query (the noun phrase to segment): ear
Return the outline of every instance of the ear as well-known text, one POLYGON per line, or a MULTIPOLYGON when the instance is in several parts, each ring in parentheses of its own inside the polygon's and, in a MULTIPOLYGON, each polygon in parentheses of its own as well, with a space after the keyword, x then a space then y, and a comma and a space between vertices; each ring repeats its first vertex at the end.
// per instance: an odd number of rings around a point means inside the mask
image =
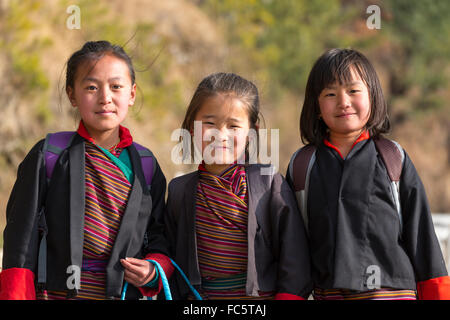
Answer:
POLYGON ((136 96, 136 84, 133 84, 131 90, 130 94, 129 105, 130 107, 134 105, 135 100, 136 96))
POLYGON ((67 87, 66 91, 68 98, 70 102, 73 107, 76 107, 76 103, 74 91, 72 87, 67 87))

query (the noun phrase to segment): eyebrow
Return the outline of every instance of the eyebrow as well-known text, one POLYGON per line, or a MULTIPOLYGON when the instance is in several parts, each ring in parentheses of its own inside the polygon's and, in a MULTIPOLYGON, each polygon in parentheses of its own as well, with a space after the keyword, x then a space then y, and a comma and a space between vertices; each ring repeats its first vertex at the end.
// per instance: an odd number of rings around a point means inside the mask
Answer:
MULTIPOLYGON (((214 115, 205 115, 201 118, 205 120, 210 119, 214 119, 218 118, 214 115)), ((238 118, 228 118, 227 120, 234 122, 239 122, 242 121, 238 118)))
POLYGON ((214 119, 217 117, 214 115, 205 115, 201 118, 206 119, 214 119))
MULTIPOLYGON (((352 81, 352 82, 344 84, 343 86, 348 87, 356 85, 360 85, 364 83, 361 81, 352 81)), ((324 87, 327 89, 335 89, 337 86, 333 84, 334 85, 330 85, 324 87)))
MULTIPOLYGON (((99 82, 101 81, 96 78, 91 77, 87 77, 82 80, 83 81, 90 81, 95 82, 99 82)), ((119 76, 115 77, 113 77, 108 79, 108 81, 113 81, 122 80, 123 78, 119 76)))

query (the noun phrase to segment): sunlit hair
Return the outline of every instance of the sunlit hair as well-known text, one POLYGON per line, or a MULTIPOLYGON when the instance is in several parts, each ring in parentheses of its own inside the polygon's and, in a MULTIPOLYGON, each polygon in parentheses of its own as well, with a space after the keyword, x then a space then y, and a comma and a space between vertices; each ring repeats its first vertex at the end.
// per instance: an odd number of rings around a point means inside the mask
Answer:
POLYGON ((74 84, 79 66, 90 61, 98 61, 104 56, 108 54, 112 55, 122 60, 127 64, 132 85, 135 83, 135 73, 131 58, 127 54, 122 47, 118 45, 114 45, 107 41, 101 40, 103 41, 90 41, 85 43, 82 48, 72 54, 67 62, 66 81, 66 91, 70 88, 74 89, 74 84))
POLYGON ((373 138, 390 131, 390 125, 386 104, 379 79, 373 66, 365 56, 356 50, 348 49, 331 49, 322 54, 315 63, 309 75, 305 92, 305 98, 300 118, 300 133, 303 144, 309 144, 319 145, 327 135, 328 127, 320 116, 319 96, 323 89, 337 82, 341 85, 350 82, 352 78, 352 71, 361 78, 367 87, 369 93, 370 107, 370 115, 365 127, 373 138))
MULTIPOLYGON (((190 102, 182 126, 182 128, 192 132, 196 115, 206 100, 217 95, 222 94, 238 99, 246 105, 250 128, 256 130, 256 134, 258 135, 258 128, 260 120, 260 103, 258 90, 255 84, 234 73, 221 73, 223 72, 211 74, 203 79, 198 86, 190 102)), ((245 159, 249 159, 247 155, 245 159)))

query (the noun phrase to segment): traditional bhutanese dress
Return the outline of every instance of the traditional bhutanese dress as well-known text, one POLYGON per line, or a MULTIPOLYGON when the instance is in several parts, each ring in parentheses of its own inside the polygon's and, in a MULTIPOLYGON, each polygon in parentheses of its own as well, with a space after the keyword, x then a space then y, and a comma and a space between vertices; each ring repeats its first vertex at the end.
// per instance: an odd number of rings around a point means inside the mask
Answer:
POLYGON ((314 291, 313 296, 315 300, 416 300, 416 294, 414 290, 404 290, 385 288, 378 289, 364 292, 360 292, 351 290, 343 289, 321 289, 315 288, 314 291))
MULTIPOLYGON (((248 204, 246 175, 244 167, 236 164, 231 166, 219 175, 215 175, 207 171, 201 163, 199 167, 199 180, 196 198, 196 231, 198 259, 201 277, 201 295, 206 299, 256 299, 246 295, 245 289, 247 276, 247 261, 248 257, 247 238, 248 204)), ((273 299, 274 293, 261 293, 259 299, 273 299)))
MULTIPOLYGON (((89 141, 85 141, 85 210, 83 252, 80 285, 77 296, 72 299, 81 300, 88 299, 101 300, 106 299, 105 293, 106 281, 106 268, 120 225, 123 214, 126 208, 128 198, 132 185, 132 168, 127 149, 118 147, 107 150, 96 145, 89 141)), ((56 299, 66 299, 66 292, 45 291, 37 293, 37 299, 51 300, 56 299)))

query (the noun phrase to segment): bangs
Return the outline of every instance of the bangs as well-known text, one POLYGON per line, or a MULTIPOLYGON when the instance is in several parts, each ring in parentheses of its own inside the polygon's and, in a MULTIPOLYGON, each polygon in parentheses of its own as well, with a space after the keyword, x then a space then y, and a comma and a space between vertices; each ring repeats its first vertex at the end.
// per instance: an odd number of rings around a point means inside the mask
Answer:
POLYGON ((387 106, 383 94, 380 82, 373 66, 365 56, 356 50, 348 49, 330 49, 320 56, 314 65, 309 75, 306 87, 305 97, 300 118, 300 133, 303 144, 311 143, 319 146, 325 136, 326 138, 328 129, 324 121, 320 119, 320 108, 318 100, 321 93, 324 88, 328 88, 335 84, 341 85, 345 85, 352 82, 357 77, 365 84, 368 90, 370 102, 370 116, 366 124, 366 128, 372 137, 375 137, 388 132, 390 128, 389 118, 387 112, 387 106))
POLYGON ((354 80, 354 76, 359 77, 368 87, 369 81, 366 70, 361 60, 351 56, 337 56, 332 59, 325 59, 316 66, 318 71, 317 76, 314 82, 315 93, 318 97, 323 89, 331 86, 336 83, 340 85, 344 85, 354 80))

